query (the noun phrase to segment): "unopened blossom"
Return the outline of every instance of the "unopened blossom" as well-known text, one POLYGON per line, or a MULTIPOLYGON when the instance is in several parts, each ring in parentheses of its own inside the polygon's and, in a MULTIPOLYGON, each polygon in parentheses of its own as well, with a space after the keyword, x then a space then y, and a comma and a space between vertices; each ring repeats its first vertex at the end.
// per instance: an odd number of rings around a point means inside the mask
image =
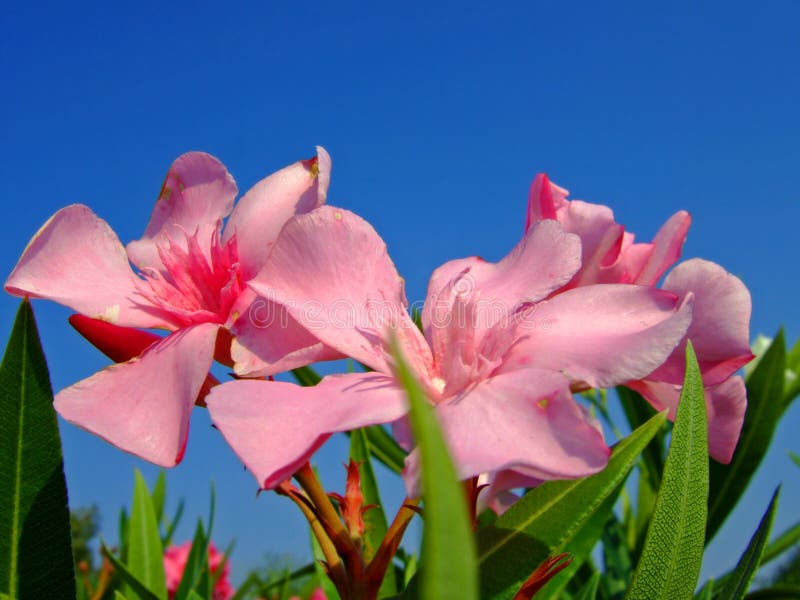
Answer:
MULTIPOLYGON (((328 376, 312 389, 279 382, 234 381, 215 388, 206 400, 214 422, 263 487, 272 488, 291 475, 334 432, 398 420, 406 414, 405 394, 398 381, 390 346, 393 338, 434 406, 462 479, 514 469, 537 480, 586 476, 605 467, 609 451, 598 428, 571 396, 570 386, 576 382, 604 388, 642 377, 660 365, 682 339, 691 319, 691 297, 682 302, 675 294, 644 286, 594 285, 559 291, 581 270, 581 240, 552 219, 532 226, 517 246, 497 264, 476 257, 452 261, 434 271, 422 315, 424 336, 408 317, 404 286, 380 238, 368 223, 348 211, 325 207, 290 220, 277 239, 268 264, 248 284, 260 295, 282 304, 300 323, 310 318, 302 309, 313 301, 314 333, 325 344, 372 368, 374 372, 328 376), (304 277, 286 276, 288 265, 295 265, 304 277)), ((404 472, 409 493, 417 494, 417 453, 411 452, 404 472)), ((395 431, 404 439, 402 419, 395 431)))
MULTIPOLYGON (((254 322, 247 310, 256 297, 246 282, 267 263, 269 251, 285 222, 294 215, 311 211, 324 203, 330 177, 330 158, 321 148, 317 158, 295 163, 258 182, 233 208, 238 187, 224 166, 214 157, 197 151, 182 155, 171 165, 143 236, 124 247, 108 224, 83 205, 74 204, 56 212, 31 240, 4 286, 10 294, 53 300, 89 318, 104 321, 116 327, 165 330, 169 334, 148 345, 137 345, 143 336, 115 336, 123 345, 130 339, 137 341, 130 360, 103 370, 57 393, 55 409, 67 420, 146 460, 168 468, 181 460, 187 437, 190 412, 215 357, 230 364, 230 332, 242 339, 253 341, 251 353, 240 343, 233 349, 238 358, 272 373, 335 354, 291 318, 267 323, 254 322)), ((124 355, 130 348, 114 349, 124 355)))
MULTIPOLYGON (((743 379, 735 373, 754 357, 749 348, 750 295, 744 283, 717 264, 702 259, 692 259, 676 265, 664 278, 661 288, 682 298, 693 297, 692 322, 683 339, 662 365, 642 378, 625 383, 637 391, 658 410, 669 409, 669 417, 674 420, 684 375, 686 342, 691 339, 704 382, 709 426, 709 452, 717 460, 726 464, 731 460, 743 422, 746 405, 746 392, 743 379)), ((685 211, 676 212, 659 230, 651 243, 636 243, 634 235, 615 222, 613 212, 606 206, 568 199, 568 191, 549 181, 546 175, 539 174, 530 189, 526 229, 546 220, 556 220, 567 230, 581 237, 584 264, 566 288, 599 283, 618 283, 655 286, 680 257, 691 219, 685 211)))
MULTIPOLYGON (((164 552, 163 558, 167 589, 170 599, 174 598, 183 576, 192 546, 192 542, 188 541, 182 544, 169 546, 164 552)), ((213 600, 229 600, 236 592, 230 582, 230 565, 223 554, 217 550, 214 544, 210 542, 208 548, 208 565, 212 578, 215 582, 212 592, 213 600)))

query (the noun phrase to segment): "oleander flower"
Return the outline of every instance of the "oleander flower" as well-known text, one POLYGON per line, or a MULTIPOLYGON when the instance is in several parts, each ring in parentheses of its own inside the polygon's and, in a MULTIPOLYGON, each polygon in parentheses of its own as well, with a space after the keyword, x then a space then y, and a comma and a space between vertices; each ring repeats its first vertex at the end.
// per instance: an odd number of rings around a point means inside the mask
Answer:
MULTIPOLYGON (((735 373, 753 358, 749 345, 750 295, 743 282, 714 263, 699 259, 691 259, 676 266, 664 278, 661 288, 684 298, 693 295, 692 322, 684 338, 662 365, 641 379, 626 382, 627 386, 639 392, 657 410, 669 409, 669 418, 674 420, 684 375, 686 341, 691 339, 704 380, 709 427, 709 450, 712 457, 723 463, 730 462, 740 434, 746 407, 746 391, 743 379, 735 373)), ((615 222, 613 212, 606 206, 568 199, 568 191, 549 181, 546 175, 539 174, 530 189, 526 229, 546 220, 556 220, 568 231, 580 236, 582 244, 582 267, 565 288, 570 288, 597 283, 620 283, 655 286, 679 258, 691 221, 689 213, 678 211, 662 226, 651 243, 636 243, 634 235, 615 222)))
MULTIPOLYGON (((537 480, 582 477, 604 468, 609 452, 598 427, 572 398, 571 385, 607 387, 644 376, 663 363, 683 337, 691 319, 691 297, 682 301, 674 294, 647 286, 593 285, 560 291, 581 268, 581 239, 551 220, 532 226, 510 254, 495 265, 476 257, 451 261, 434 271, 422 315, 424 336, 409 317, 403 284, 378 234, 364 220, 344 210, 326 207, 289 220, 273 247, 268 264, 248 283, 260 296, 277 302, 302 324, 314 319, 313 334, 327 345, 370 367, 375 372, 332 375, 310 389, 283 382, 235 381, 214 388, 206 400, 214 422, 263 487, 272 488, 291 476, 332 433, 396 420, 399 439, 412 443, 404 433, 405 395, 399 383, 390 346, 393 338, 434 405, 461 479, 513 470, 537 480), (288 276, 290 264, 302 271, 303 277, 288 276)), ((405 472, 408 493, 417 494, 417 454, 410 453, 405 472)))
MULTIPOLYGON (((254 323, 246 309, 257 298, 246 282, 266 264, 270 248, 287 220, 294 215, 309 212, 324 203, 330 176, 330 158, 321 147, 316 158, 292 164, 260 181, 233 207, 238 187, 224 166, 214 157, 197 151, 182 155, 171 165, 143 237, 124 248, 110 226, 82 204, 71 205, 55 213, 31 240, 4 286, 10 294, 54 300, 89 318, 109 323, 109 334, 126 347, 115 351, 134 358, 103 370, 57 393, 55 409, 67 420, 103 438, 118 447, 166 468, 180 462, 186 443, 190 413, 214 358, 230 365, 230 334, 259 339, 251 357, 240 343, 236 353, 274 372, 336 355, 292 319, 269 324, 254 323), (169 334, 147 345, 145 335, 119 335, 120 329, 165 329, 169 334)), ((102 326, 88 329, 102 332, 102 326)))

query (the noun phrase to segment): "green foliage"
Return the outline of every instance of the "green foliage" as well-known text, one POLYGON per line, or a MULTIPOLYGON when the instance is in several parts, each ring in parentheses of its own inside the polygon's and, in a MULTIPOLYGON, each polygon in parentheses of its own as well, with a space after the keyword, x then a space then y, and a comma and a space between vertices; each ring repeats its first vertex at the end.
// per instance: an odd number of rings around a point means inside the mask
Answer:
POLYGON ((625 598, 648 600, 659 598, 669 599, 690 597, 696 585, 701 566, 706 526, 708 490, 708 442, 705 397, 702 378, 692 346, 688 344, 686 351, 686 372, 668 456, 664 468, 662 480, 642 553, 625 598))
POLYGON ((547 482, 530 491, 491 525, 479 531, 478 540, 482 598, 511 598, 536 566, 548 556, 563 552, 602 506, 605 499, 615 492, 625 479, 644 448, 663 425, 666 417, 664 413, 659 413, 614 447, 607 467, 598 474, 583 479, 547 482))
POLYGON ((729 465, 722 465, 715 462, 710 465, 710 481, 709 510, 706 539, 712 539, 745 490, 767 452, 774 432, 785 408, 784 397, 784 382, 786 367, 786 356, 784 335, 782 329, 747 377, 748 406, 739 442, 729 465))
POLYGON ((70 523, 60 441, 49 376, 30 303, 25 299, 19 307, 0 370, 0 494, 0 591, 11 599, 74 598, 76 587, 70 537, 70 523))
POLYGON ((719 600, 741 600, 749 588, 761 560, 771 529, 777 504, 780 487, 774 493, 767 510, 762 518, 757 530, 751 539, 732 574, 727 578, 719 596, 719 600))
MULTIPOLYGON (((140 472, 136 469, 133 501, 129 523, 126 567, 137 580, 157 597, 164 599, 167 595, 163 562, 163 550, 161 538, 151 496, 146 484, 140 472)), ((135 598, 135 591, 128 586, 121 591, 130 598, 135 598)))
POLYGON ((98 535, 100 524, 99 509, 93 505, 89 507, 80 507, 71 511, 70 516, 70 525, 72 542, 73 558, 76 565, 83 563, 91 571, 95 569, 94 556, 89 544, 98 535))
POLYGON ((433 410, 396 348, 394 354, 398 365, 398 376, 407 393, 409 404, 409 419, 419 454, 425 519, 422 543, 421 598, 425 600, 473 600, 478 598, 478 588, 474 538, 471 529, 465 497, 433 410))
MULTIPOLYGON (((365 431, 361 429, 352 432, 350 439, 350 458, 359 465, 360 480, 364 503, 364 507, 371 506, 363 516, 365 528, 364 539, 364 548, 365 560, 369 561, 374 555, 386 533, 388 525, 380 496, 377 482, 370 458, 371 452, 371 445, 365 431)), ((379 592, 381 597, 395 595, 398 591, 394 569, 388 568, 379 592)))

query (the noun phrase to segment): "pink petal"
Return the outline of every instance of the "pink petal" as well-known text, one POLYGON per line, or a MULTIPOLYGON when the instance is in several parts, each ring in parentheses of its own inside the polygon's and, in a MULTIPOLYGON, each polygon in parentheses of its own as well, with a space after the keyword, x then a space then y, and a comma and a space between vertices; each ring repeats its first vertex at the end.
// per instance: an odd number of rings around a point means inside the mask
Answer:
POLYGON ((304 214, 325 203, 330 178, 331 160, 324 148, 317 147, 318 157, 294 163, 261 180, 241 198, 227 223, 224 235, 225 242, 235 233, 245 278, 251 278, 264 264, 270 249, 287 220, 298 214, 304 214))
POLYGON ((148 348, 141 356, 126 363, 111 366, 63 390, 56 396, 54 406, 63 418, 101 437, 117 447, 163 467, 172 467, 181 460, 188 432, 190 412, 211 365, 218 325, 202 324, 174 333, 148 348))
POLYGON ((606 206, 573 200, 559 213, 559 221, 566 232, 580 236, 582 250, 581 269, 570 283, 570 287, 598 283, 604 271, 617 261, 622 247, 624 228, 615 222, 612 210, 606 206))
POLYGON ((185 246, 186 234, 193 236, 197 231, 199 246, 205 251, 210 251, 212 236, 221 222, 231 211, 238 190, 235 182, 222 163, 211 155, 200 152, 189 152, 176 159, 170 168, 161 189, 149 222, 141 239, 128 244, 127 250, 132 262, 139 268, 149 267, 158 269, 162 266, 157 247, 169 238, 185 246))
MULTIPOLYGON (((753 358, 749 345, 749 324, 751 312, 751 301, 749 292, 743 282, 714 263, 699 259, 692 259, 679 264, 665 279, 663 288, 683 298, 693 293, 692 320, 685 339, 691 339, 706 386, 722 382, 753 358)), ((686 341, 684 340, 675 350, 666 362, 647 378, 651 380, 681 384, 684 378, 686 341)))
POLYGON ((388 373, 391 369, 391 360, 387 351, 389 338, 394 335, 403 337, 408 348, 407 357, 415 365, 425 365, 431 362, 429 348, 408 315, 404 284, 388 254, 384 242, 367 222, 349 211, 329 206, 323 206, 307 214, 297 216, 287 223, 275 244, 266 265, 249 284, 262 297, 283 305, 294 319, 326 345, 369 366, 377 371, 388 373))
POLYGON ((438 344, 437 338, 444 336, 454 317, 451 311, 455 297, 482 303, 482 328, 490 328, 501 316, 510 317, 520 304, 539 301, 568 282, 580 267, 580 241, 577 236, 565 233, 560 224, 549 219, 532 226, 513 250, 498 263, 490 263, 478 258, 462 259, 445 264, 434 272, 428 287, 428 295, 423 312, 423 322, 426 326, 426 336, 434 346, 438 344), (456 284, 450 285, 453 275, 462 277, 456 284), (461 273, 455 270, 461 266, 461 273))
POLYGON ((160 317, 159 311, 137 293, 138 279, 131 269, 126 253, 117 236, 105 221, 96 216, 87 206, 75 204, 64 208, 53 215, 32 238, 5 284, 6 291, 14 295, 53 300, 91 318, 99 319, 121 326, 152 328, 168 327, 169 321, 160 317))
POLYGON ((566 189, 560 187, 552 183, 545 173, 541 173, 536 175, 529 191, 529 197, 528 210, 525 229, 526 233, 535 223, 546 219, 557 220, 557 210, 567 205, 567 197, 569 193, 566 189))
MULTIPOLYGON (((606 465, 609 451, 600 432, 589 422, 571 394, 567 380, 557 374, 533 369, 525 369, 490 378, 461 394, 436 406, 436 412, 455 463, 459 478, 465 479, 482 474, 512 469, 543 480, 581 477, 595 473, 606 465)), ((418 449, 407 457, 404 477, 409 495, 416 496, 418 491, 418 449)))
POLYGON ((405 394, 394 379, 373 373, 353 373, 326 377, 316 387, 303 387, 288 383, 243 380, 226 383, 213 389, 206 400, 214 424, 264 489, 272 488, 292 476, 333 433, 396 420, 405 413, 405 394))
MULTIPOLYGON (((717 385, 705 387, 705 391, 708 425, 709 454, 717 461, 726 464, 730 462, 737 444, 743 423, 747 404, 746 390, 742 376, 733 376, 717 385)), ((667 383, 651 381, 639 381, 626 384, 638 392, 658 411, 669 409, 668 418, 674 420, 681 393, 681 386, 667 383)))
POLYGON ((691 217, 687 211, 679 211, 672 216, 661 228, 653 239, 652 246, 653 250, 644 266, 636 278, 635 283, 642 285, 655 285, 665 272, 680 258, 682 247, 691 224, 691 217))
POLYGON ((691 321, 691 308, 689 299, 681 304, 677 296, 668 292, 640 286, 607 284, 579 287, 557 295, 537 305, 519 326, 518 332, 525 337, 510 351, 503 366, 504 372, 526 366, 558 371, 564 374, 573 382, 584 382, 592 387, 609 387, 644 376, 666 359, 683 337, 691 321))
POLYGON ((283 306, 259 297, 250 306, 246 314, 242 315, 234 325, 232 331, 235 337, 231 349, 231 355, 235 364, 236 375, 248 377, 261 377, 274 374, 316 362, 344 358, 344 355, 326 346, 298 323, 283 306))

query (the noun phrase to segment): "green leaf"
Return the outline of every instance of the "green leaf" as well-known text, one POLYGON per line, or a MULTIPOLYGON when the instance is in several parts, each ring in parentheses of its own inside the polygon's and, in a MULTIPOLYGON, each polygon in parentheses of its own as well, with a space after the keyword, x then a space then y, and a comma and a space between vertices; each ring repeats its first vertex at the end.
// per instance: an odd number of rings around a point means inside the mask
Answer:
POLYGON ((596 599, 601 576, 599 572, 595 572, 586 584, 581 590, 577 596, 575 596, 574 600, 594 600, 596 599))
POLYGON ((401 448, 390 434, 380 425, 364 427, 370 444, 370 449, 373 455, 377 459, 391 470, 398 474, 402 472, 407 452, 401 448))
POLYGON ((666 413, 659 413, 615 446, 605 469, 595 475, 583 479, 546 482, 530 491, 504 513, 494 524, 479 531, 478 537, 482 598, 511 598, 537 565, 549 556, 563 552, 610 495, 615 492, 630 472, 641 452, 663 425, 666 419, 666 413))
POLYGON ((788 451, 791 460, 799 467, 800 467, 800 455, 797 454, 791 451, 788 451))
POLYGON ((712 600, 714 592, 715 586, 715 579, 709 579, 702 587, 699 592, 695 596, 695 600, 712 600))
POLYGON ((785 531, 767 545, 761 560, 762 566, 781 556, 783 553, 792 548, 800 541, 800 521, 797 524, 785 531))
POLYGON ((622 525, 613 512, 605 525, 602 536, 603 560, 605 577, 604 578, 604 589, 609 600, 614 600, 623 598, 626 589, 633 569, 633 564, 630 552, 626 542, 622 525))
POLYGON ((130 571, 128 567, 101 542, 101 551, 109 560, 117 573, 127 588, 125 595, 127 598, 139 600, 160 600, 158 596, 154 593, 130 571))
POLYGON ((692 346, 689 342, 686 351, 686 373, 678 407, 669 450, 655 507, 639 562, 625 598, 653 600, 659 598, 690 598, 698 580, 702 558, 706 525, 709 469, 707 424, 704 385, 692 346))
MULTIPOLYGON (((163 549, 149 490, 138 468, 135 472, 134 496, 129 522, 127 567, 131 574, 158 598, 166 599, 167 595, 163 562, 163 549)), ((127 589, 122 591, 128 596, 134 597, 127 589)))
POLYGON ((294 377, 301 386, 309 387, 317 385, 321 381, 322 377, 312 368, 308 366, 305 366, 290 370, 294 377))
POLYGON ((208 568, 208 539, 203 528, 202 521, 198 519, 192 544, 186 562, 183 574, 175 594, 175 600, 183 600, 187 599, 191 591, 198 589, 203 572, 208 568))
POLYGON ((419 455, 421 470, 421 485, 425 516, 422 543, 422 565, 420 571, 421 599, 426 600, 478 600, 478 587, 474 538, 463 488, 459 481, 433 409, 409 370, 396 346, 394 352, 399 380, 405 389, 409 400, 409 420, 419 455))
POLYGON ((172 540, 172 538, 183 514, 185 506, 184 501, 181 499, 179 503, 174 516, 168 526, 162 541, 162 546, 165 548, 169 546, 172 540))
POLYGON ((40 343, 33 312, 29 302, 25 299, 19 307, 7 348, 0 366, 0 500, 0 591, 12 598, 76 598, 76 586, 71 547, 70 523, 61 449, 56 416, 52 406, 52 393, 47 366, 40 343))
POLYGON ((777 585, 767 588, 761 589, 748 593, 745 598, 748 600, 783 600, 800 599, 800 585, 793 585, 777 585))
MULTIPOLYGON (((384 512, 374 471, 370 459, 370 443, 364 430, 360 429, 351 432, 350 439, 350 458, 359 465, 359 470, 362 494, 365 506, 374 505, 364 513, 363 518, 365 527, 364 542, 364 555, 367 562, 371 560, 382 541, 388 529, 388 523, 384 512)), ((398 591, 396 576, 391 564, 387 570, 379 592, 379 597, 395 595, 398 591)))
MULTIPOLYGON (((622 407, 629 425, 632 431, 648 420, 656 412, 648 402, 638 393, 623 386, 618 386, 616 390, 622 407)), ((664 456, 666 432, 661 429, 642 453, 642 460, 648 472, 648 477, 656 490, 659 486, 664 464, 664 456)))
POLYGON ((573 556, 572 563, 552 578, 535 596, 536 600, 555 600, 563 597, 563 590, 576 576, 590 557, 592 551, 603 534, 605 524, 613 514, 613 508, 624 486, 620 485, 604 500, 602 505, 595 511, 565 547, 565 551, 573 556))
POLYGON ((744 597, 752 581, 759 566, 769 536, 773 521, 780 489, 780 487, 775 490, 767 510, 763 516, 757 529, 731 575, 727 579, 720 595, 718 596, 719 600, 740 600, 744 597))
POLYGON ((739 442, 729 465, 712 462, 710 472, 709 508, 706 541, 710 541, 737 503, 767 452, 776 427, 782 415, 784 374, 786 361, 784 335, 782 329, 747 379, 748 405, 739 442))
POLYGON ((116 590, 114 592, 115 600, 127 600, 125 596, 120 592, 116 590))
POLYGON ((161 471, 154 485, 151 498, 157 523, 162 524, 166 495, 166 482, 165 473, 161 471))

